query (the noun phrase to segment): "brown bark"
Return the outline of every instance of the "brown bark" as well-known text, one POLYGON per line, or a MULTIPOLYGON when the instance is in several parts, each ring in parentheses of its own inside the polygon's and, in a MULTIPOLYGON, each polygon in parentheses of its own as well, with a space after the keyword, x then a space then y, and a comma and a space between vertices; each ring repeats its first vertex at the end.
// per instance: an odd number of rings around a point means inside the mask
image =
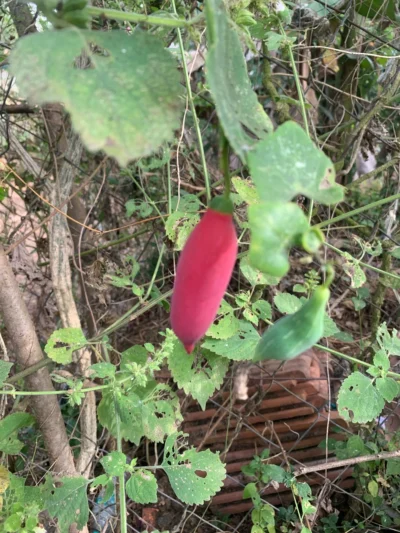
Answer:
MULTIPOLYGON (((0 245, 0 270, 1 274, 0 295, 0 311, 9 337, 12 341, 17 363, 24 369, 41 361, 44 357, 36 334, 35 329, 7 258, 0 245)), ((64 423, 56 395, 32 396, 31 403, 48 452, 52 469, 55 473, 70 476, 77 475, 64 423)), ((30 391, 54 391, 53 385, 46 367, 25 378, 26 388, 30 391)))

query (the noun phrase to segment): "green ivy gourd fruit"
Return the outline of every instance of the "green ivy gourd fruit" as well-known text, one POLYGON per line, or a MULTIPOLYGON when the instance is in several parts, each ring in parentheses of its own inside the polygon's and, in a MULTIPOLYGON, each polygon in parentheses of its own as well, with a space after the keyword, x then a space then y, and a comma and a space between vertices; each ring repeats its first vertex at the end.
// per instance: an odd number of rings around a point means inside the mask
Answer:
POLYGON ((313 346, 323 336, 325 309, 330 296, 330 289, 325 285, 317 287, 312 296, 297 312, 279 319, 276 323, 268 328, 258 343, 253 360, 255 362, 269 359, 288 360, 297 356, 313 346))

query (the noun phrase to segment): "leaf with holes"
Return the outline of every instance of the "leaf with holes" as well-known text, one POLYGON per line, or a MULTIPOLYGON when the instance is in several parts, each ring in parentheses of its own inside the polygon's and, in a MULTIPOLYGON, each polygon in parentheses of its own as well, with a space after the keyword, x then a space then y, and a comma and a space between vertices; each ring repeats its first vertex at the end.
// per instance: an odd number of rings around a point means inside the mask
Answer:
POLYGON ((135 471, 128 480, 126 484, 126 490, 128 497, 138 504, 157 503, 157 481, 153 473, 145 469, 141 469, 135 471))
POLYGON ((259 319, 261 319, 265 321, 271 320, 272 316, 272 308, 268 301, 262 300, 260 300, 254 303, 253 303, 251 307, 253 311, 258 318, 259 319))
POLYGON ((216 106, 216 110, 225 134, 236 154, 245 162, 248 152, 258 139, 262 139, 273 130, 272 124, 253 90, 248 76, 246 63, 239 38, 228 17, 223 0, 207 0, 205 9, 207 21, 208 51, 206 59, 206 79, 216 106))
POLYGON ((339 413, 345 420, 357 423, 365 423, 373 420, 380 415, 384 407, 385 403, 383 396, 375 387, 373 381, 359 372, 354 372, 344 380, 339 392, 338 399, 338 407, 339 413))
POLYGON ((149 439, 155 442, 162 442, 166 437, 176 432, 179 425, 183 418, 180 412, 179 401, 178 397, 167 385, 159 384, 147 399, 143 402, 142 411, 142 420, 144 435, 149 439))
POLYGON ((130 35, 123 31, 102 32, 72 29, 60 31, 49 31, 31 34, 18 40, 10 59, 10 70, 16 78, 20 91, 35 104, 62 102, 71 115, 73 127, 81 136, 88 149, 92 151, 104 150, 108 155, 116 158, 121 165, 125 165, 131 160, 151 154, 164 142, 172 140, 175 130, 179 125, 182 106, 180 78, 174 58, 164 47, 162 42, 147 32, 138 31, 130 35), (77 59, 83 54, 90 68, 78 68, 77 59))
POLYGON ((249 261, 253 267, 272 276, 281 277, 289 271, 289 248, 300 241, 302 236, 309 228, 309 222, 301 209, 296 203, 264 202, 249 207, 248 211, 251 234, 249 261))
POLYGON ((214 453, 209 450, 198 452, 193 448, 187 450, 179 454, 175 442, 178 435, 168 437, 165 444, 163 466, 173 489, 178 498, 185 503, 191 505, 201 505, 208 500, 218 492, 222 486, 226 473, 225 466, 221 461, 218 452, 214 453))
POLYGON ((174 248, 177 252, 182 250, 190 234, 199 221, 200 219, 198 214, 175 211, 168 218, 165 225, 165 230, 168 237, 174 244, 174 248))
POLYGON ((8 362, 3 360, 0 360, 0 386, 2 385, 7 378, 9 374, 11 368, 13 364, 13 363, 8 362))
MULTIPOLYGON (((301 127, 296 122, 287 122, 278 127, 276 131, 257 144, 249 154, 249 164, 251 175, 260 195, 260 199, 268 203, 272 197, 275 202, 286 202, 301 194, 309 198, 324 204, 330 204, 340 202, 343 198, 343 188, 335 182, 335 172, 333 163, 322 151, 315 146, 301 127)), ((302 233, 301 228, 297 233, 302 233)))
POLYGON ((235 361, 250 360, 253 356, 260 337, 254 327, 248 321, 240 321, 240 327, 238 333, 227 339, 208 339, 202 344, 202 348, 204 348, 219 355, 235 361))
POLYGON ((47 354, 50 358, 58 363, 67 364, 72 361, 72 355, 74 351, 82 349, 86 345, 87 341, 81 329, 79 328, 66 328, 57 330, 52 333, 44 349, 47 354))
POLYGON ((124 453, 117 451, 113 451, 108 454, 104 456, 100 461, 106 473, 110 476, 118 476, 123 474, 127 468, 126 457, 124 453))
POLYGON ((22 428, 31 426, 34 424, 35 420, 29 413, 17 412, 15 413, 11 413, 0 421, 0 451, 6 454, 15 455, 19 453, 23 446, 23 443, 18 438, 18 431, 22 428))
POLYGON ((231 337, 239 331, 240 327, 240 320, 231 313, 230 312, 212 324, 206 333, 207 336, 216 339, 226 339, 231 337))
POLYGON ((53 518, 57 518, 60 533, 68 533, 71 525, 75 522, 79 531, 87 524, 89 516, 89 511, 87 493, 88 480, 82 477, 75 477, 73 478, 63 477, 57 481, 57 486, 49 476, 45 485, 40 487, 41 491, 41 497, 44 501, 49 515, 53 518))
POLYGON ((168 359, 168 366, 171 372, 173 378, 177 385, 199 402, 204 411, 206 403, 215 390, 219 389, 222 384, 229 365, 229 360, 205 350, 201 350, 203 358, 193 354, 187 354, 183 346, 180 342, 176 341, 173 350, 168 359))
POLYGON ((382 373, 384 376, 390 368, 390 361, 388 353, 384 350, 378 350, 375 354, 374 356, 373 363, 375 367, 379 370, 380 374, 382 373))

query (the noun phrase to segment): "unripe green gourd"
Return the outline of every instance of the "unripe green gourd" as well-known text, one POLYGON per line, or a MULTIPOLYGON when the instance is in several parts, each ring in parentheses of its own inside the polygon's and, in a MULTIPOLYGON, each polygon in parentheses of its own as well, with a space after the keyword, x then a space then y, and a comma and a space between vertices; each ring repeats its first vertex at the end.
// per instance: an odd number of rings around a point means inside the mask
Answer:
POLYGON ((266 331, 258 343, 253 360, 255 362, 269 359, 286 360, 291 359, 297 356, 313 346, 323 336, 325 308, 330 296, 330 290, 325 286, 319 286, 314 292, 311 298, 297 311, 280 319, 266 331))

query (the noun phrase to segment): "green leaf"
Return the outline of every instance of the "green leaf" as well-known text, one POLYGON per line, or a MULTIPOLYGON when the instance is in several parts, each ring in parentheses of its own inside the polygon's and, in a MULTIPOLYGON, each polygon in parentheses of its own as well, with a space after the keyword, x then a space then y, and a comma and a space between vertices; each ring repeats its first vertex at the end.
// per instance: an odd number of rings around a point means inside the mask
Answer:
POLYGON ((279 483, 283 483, 287 477, 287 473, 281 466, 275 465, 265 464, 262 468, 262 479, 263 483, 268 483, 271 481, 275 481, 279 483))
POLYGON ((174 211, 168 218, 165 225, 165 230, 168 237, 174 244, 174 248, 177 252, 182 250, 190 234, 199 221, 200 219, 199 214, 187 213, 179 211, 174 211))
POLYGON ((113 451, 103 457, 100 461, 106 473, 110 476, 118 476, 123 474, 127 468, 126 456, 124 453, 117 451, 113 451))
POLYGON ((258 203, 260 201, 258 192, 254 185, 251 181, 237 177, 233 177, 231 180, 234 186, 242 201, 250 205, 258 203))
POLYGON ((153 206, 146 202, 134 199, 130 199, 125 203, 126 213, 127 218, 131 217, 134 213, 138 213, 140 218, 144 218, 149 217, 153 210, 153 206))
POLYGON ((322 4, 314 0, 300 0, 299 5, 311 10, 316 14, 318 18, 320 18, 334 15, 336 12, 329 8, 328 6, 339 8, 343 4, 343 0, 324 0, 322 4))
POLYGON ((377 342, 381 349, 385 350, 388 354, 393 355, 400 356, 400 339, 398 336, 398 332, 394 328, 390 334, 384 321, 379 327, 377 333, 377 342))
MULTIPOLYGON (((273 133, 257 144, 248 156, 251 175, 260 195, 261 200, 269 203, 272 197, 275 203, 289 201, 300 194, 323 204, 330 204, 340 202, 343 198, 343 188, 335 182, 335 170, 332 162, 324 153, 315 146, 301 127, 296 122, 286 122, 273 133)), ((296 233, 302 233, 301 229, 296 233)))
POLYGON ((157 481, 153 473, 145 469, 141 469, 134 472, 128 480, 126 484, 126 490, 128 497, 138 504, 157 503, 157 481))
POLYGON ((141 366, 145 365, 149 354, 147 350, 143 346, 139 345, 134 345, 124 351, 121 355, 121 363, 120 367, 122 371, 128 370, 128 365, 132 363, 136 363, 136 364, 141 366))
POLYGON ((272 316, 272 308, 268 301, 262 300, 260 300, 252 304, 252 309, 253 311, 257 316, 259 318, 266 321, 271 320, 272 316))
POLYGON ((383 350, 380 350, 375 353, 373 361, 375 367, 378 367, 379 370, 384 372, 385 374, 390 368, 390 362, 388 354, 383 350))
POLYGON ((207 336, 216 339, 226 339, 231 337, 239 331, 240 325, 240 320, 233 315, 233 313, 229 313, 223 317, 213 324, 211 326, 206 333, 207 336))
POLYGON ((277 51, 282 45, 286 43, 288 39, 287 39, 286 35, 282 35, 278 33, 272 31, 268 31, 265 36, 265 41, 269 51, 277 51))
POLYGON ((253 501, 259 502, 261 501, 260 497, 256 483, 248 483, 245 487, 243 491, 243 499, 250 499, 250 497, 253 501))
MULTIPOLYGON (((282 277, 289 271, 289 249, 298 240, 300 235, 307 231, 309 227, 308 221, 305 215, 299 206, 294 203, 264 202, 261 204, 253 205, 248 208, 250 226, 252 235, 251 240, 249 256, 250 263, 253 267, 273 276, 282 277)), ((274 196, 271 192, 270 196, 274 196)))
POLYGON ((144 435, 149 439, 155 442, 163 442, 166 436, 176 433, 178 426, 182 420, 182 416, 180 412, 179 401, 178 397, 167 385, 159 384, 147 399, 143 402, 142 413, 142 420, 144 435))
POLYGON ((240 265, 240 269, 242 274, 253 287, 257 285, 269 285, 273 286, 278 284, 280 280, 280 277, 271 276, 260 271, 256 269, 250 265, 248 255, 241 260, 240 265))
POLYGON ((23 516, 19 512, 8 517, 7 519, 4 523, 4 532, 11 532, 9 533, 21 531, 21 519, 23 519, 23 516))
POLYGON ((308 500, 312 497, 312 493, 311 488, 307 483, 303 482, 299 482, 295 481, 293 485, 293 492, 300 497, 308 500))
POLYGON ((219 453, 214 453, 209 450, 198 452, 193 448, 187 450, 182 453, 178 453, 176 446, 174 445, 177 435, 168 437, 165 444, 163 466, 173 489, 178 498, 185 503, 191 505, 201 505, 217 493, 222 486, 226 473, 224 464, 220 460, 219 453))
POLYGON ((78 530, 82 529, 88 522, 89 514, 87 491, 88 480, 82 477, 73 477, 75 478, 62 477, 56 485, 52 482, 46 484, 47 491, 44 494, 45 508, 51 517, 58 519, 58 526, 61 533, 68 533, 70 525, 76 523, 78 530))
POLYGON ((3 360, 0 360, 0 386, 2 385, 7 378, 9 374, 11 368, 13 364, 14 363, 7 362, 3 360))
POLYGON ((295 312, 301 308, 304 302, 294 295, 288 293, 284 293, 278 292, 274 298, 274 303, 280 312, 284 314, 290 314, 295 312))
POLYGON ((379 486, 377 482, 375 480, 371 480, 368 484, 368 490, 370 494, 374 497, 377 497, 378 495, 379 490, 379 486))
POLYGON ((381 18, 383 17, 387 17, 393 21, 396 21, 395 0, 388 0, 384 1, 380 0, 356 0, 355 4, 355 8, 357 13, 370 19, 374 19, 377 17, 381 18))
POLYGON ((82 349, 87 343, 85 336, 80 328, 64 328, 53 332, 48 340, 44 349, 46 353, 50 358, 58 363, 67 364, 72 361, 72 355, 74 351, 82 349))
POLYGON ((324 320, 324 328, 323 337, 330 337, 335 335, 339 333, 341 333, 334 320, 325 313, 324 320))
POLYGON ((183 193, 179 196, 173 196, 171 200, 171 211, 178 211, 186 213, 197 213, 201 208, 201 203, 199 199, 196 195, 192 194, 183 193))
POLYGON ((389 377, 379 378, 376 381, 376 387, 379 392, 387 402, 391 402, 400 394, 399 385, 394 379, 389 377))
POLYGON ((28 427, 34 424, 35 420, 30 414, 22 412, 17 412, 8 415, 0 421, 0 451, 6 454, 14 455, 19 453, 23 446, 22 442, 18 440, 18 430, 24 427, 28 427))
POLYGON ((346 457, 342 458, 351 458, 359 456, 364 454, 367 453, 364 443, 360 436, 356 435, 352 435, 348 440, 346 446, 346 457))
POLYGON ((171 372, 172 376, 178 387, 183 389, 186 394, 191 394, 193 398, 197 400, 204 411, 207 401, 211 396, 215 390, 219 389, 222 384, 229 365, 228 359, 223 358, 211 352, 206 351, 202 351, 203 359, 191 354, 187 354, 183 346, 179 341, 174 342, 174 348, 168 359, 168 366, 171 372))
POLYGON ((366 283, 366 276, 359 263, 359 261, 354 258, 346 252, 342 254, 346 261, 343 265, 344 271, 348 274, 351 279, 351 287, 355 288, 359 288, 366 283))
POLYGON ((387 462, 386 475, 389 476, 396 476, 400 475, 400 460, 398 459, 388 459, 387 462))
POLYGON ((231 25, 222 0, 208 0, 205 7, 207 23, 208 49, 206 60, 206 77, 216 108, 217 113, 229 143, 240 158, 245 162, 247 153, 256 142, 272 131, 272 123, 260 104, 256 95, 253 90, 248 76, 246 64, 238 35, 231 25))
POLYGON ((249 322, 245 321, 240 321, 240 330, 234 335, 228 339, 223 340, 207 339, 203 342, 202 347, 226 358, 237 361, 248 360, 253 357, 255 349, 260 338, 259 334, 249 322))
POLYGON ((144 434, 141 413, 141 401, 138 395, 133 393, 126 395, 108 390, 103 392, 103 396, 98 407, 97 412, 99 421, 102 426, 109 430, 112 435, 117 436, 117 429, 116 418, 118 413, 120 420, 120 429, 121 437, 132 442, 136 445, 139 445, 140 441, 144 434))
POLYGON ((175 130, 179 125, 182 104, 180 78, 175 61, 160 41, 147 32, 137 31, 130 35, 123 31, 104 32, 74 29, 30 34, 18 41, 11 55, 10 70, 16 78, 20 91, 35 104, 62 102, 71 115, 73 127, 81 136, 88 149, 92 151, 104 150, 108 155, 115 157, 122 166, 126 165, 130 160, 152 154, 163 142, 172 140, 175 130), (76 60, 84 51, 90 63, 90 68, 77 68, 76 60))
POLYGON ((338 407, 339 413, 345 420, 357 423, 365 423, 374 420, 383 410, 385 402, 381 394, 374 386, 373 381, 358 371, 353 373, 345 379, 340 389, 338 397, 338 407))
POLYGON ((90 366, 91 375, 92 379, 93 377, 97 377, 102 379, 115 376, 116 368, 112 363, 104 362, 99 362, 101 363, 96 363, 90 366))

